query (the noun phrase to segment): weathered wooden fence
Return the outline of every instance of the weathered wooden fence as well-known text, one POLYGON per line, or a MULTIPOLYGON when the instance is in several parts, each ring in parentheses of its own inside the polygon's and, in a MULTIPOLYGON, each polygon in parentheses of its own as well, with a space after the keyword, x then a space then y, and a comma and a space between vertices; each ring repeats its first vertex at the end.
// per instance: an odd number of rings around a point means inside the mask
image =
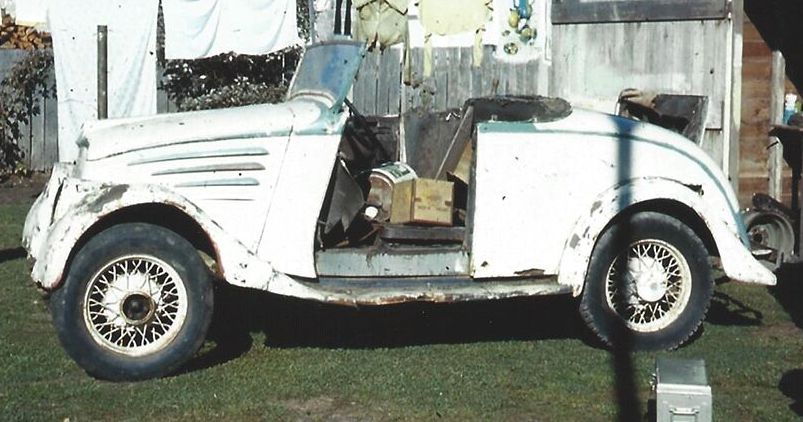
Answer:
POLYGON ((417 107, 423 107, 438 110, 460 107, 466 99, 473 97, 509 94, 524 95, 533 95, 539 92, 538 80, 540 61, 535 61, 519 64, 511 64, 495 59, 493 47, 486 45, 482 64, 477 67, 473 66, 472 51, 471 47, 435 48, 432 53, 433 67, 432 77, 425 80, 421 76, 423 72, 423 49, 413 48, 410 55, 410 81, 404 81, 403 49, 397 48, 387 49, 383 52, 370 52, 366 55, 353 91, 353 103, 365 114, 397 114, 402 111, 417 107))
MULTIPOLYGON (((507 94, 520 95, 540 94, 566 98, 576 106, 614 113, 618 95, 623 89, 634 88, 651 92, 708 96, 709 103, 705 135, 701 145, 735 183, 738 179, 738 145, 740 117, 742 0, 734 0, 732 13, 722 17, 691 20, 624 22, 608 20, 548 25, 546 50, 541 58, 524 64, 513 64, 494 59, 493 48, 487 45, 481 67, 472 67, 471 48, 433 48, 433 77, 422 81, 423 51, 413 48, 411 55, 413 76, 411 84, 403 84, 401 50, 393 47, 382 53, 369 53, 354 89, 354 104, 366 114, 396 114, 421 105, 436 111, 459 106, 470 97, 507 94)), ((629 3, 599 0, 592 4, 629 3)), ((576 0, 577 5, 584 7, 584 2, 576 0)))
MULTIPOLYGON (((40 100, 40 112, 36 115, 31 117, 29 124, 23 126, 22 134, 20 139, 15 140, 23 154, 22 164, 28 169, 36 171, 48 171, 58 159, 58 128, 57 103, 55 98, 49 98, 40 100)), ((15 64, 29 53, 22 50, 0 49, 0 81, 4 78, 15 64)))

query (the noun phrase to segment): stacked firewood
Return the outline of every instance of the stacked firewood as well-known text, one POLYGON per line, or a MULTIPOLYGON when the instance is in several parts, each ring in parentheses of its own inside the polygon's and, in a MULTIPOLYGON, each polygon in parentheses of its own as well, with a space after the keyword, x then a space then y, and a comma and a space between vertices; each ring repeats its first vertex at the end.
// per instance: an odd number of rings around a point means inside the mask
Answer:
POLYGON ((40 32, 31 27, 16 25, 12 16, 3 13, 2 20, 2 25, 0 25, 0 48, 8 48, 29 50, 45 48, 50 45, 51 41, 50 34, 45 32, 40 32))

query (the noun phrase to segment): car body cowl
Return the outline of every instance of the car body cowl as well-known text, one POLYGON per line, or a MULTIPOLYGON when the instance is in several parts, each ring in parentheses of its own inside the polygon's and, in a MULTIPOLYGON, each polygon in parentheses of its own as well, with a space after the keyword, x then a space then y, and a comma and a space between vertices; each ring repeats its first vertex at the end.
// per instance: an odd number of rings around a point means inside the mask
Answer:
POLYGON ((311 98, 298 98, 290 102, 279 104, 262 104, 223 109, 197 111, 165 114, 154 116, 96 121, 85 124, 82 137, 78 142, 84 152, 82 158, 88 161, 94 161, 134 151, 173 145, 207 141, 211 139, 227 139, 247 137, 288 136, 294 128, 308 127, 329 116, 325 105, 311 98))

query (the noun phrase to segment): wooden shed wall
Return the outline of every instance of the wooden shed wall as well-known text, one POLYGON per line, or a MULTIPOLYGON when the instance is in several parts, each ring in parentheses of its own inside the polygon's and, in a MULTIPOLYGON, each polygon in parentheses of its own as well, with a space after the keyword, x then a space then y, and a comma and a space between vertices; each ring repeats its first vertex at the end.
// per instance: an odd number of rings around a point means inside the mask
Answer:
MULTIPOLYGON (((746 20, 744 27, 743 62, 743 78, 740 147, 739 199, 743 206, 747 206, 753 193, 769 193, 769 148, 778 148, 770 145, 768 134, 770 121, 771 77, 772 52, 751 21, 746 20)), ((786 204, 791 202, 791 170, 784 163, 782 199, 786 204)), ((796 92, 791 82, 786 79, 786 92, 796 92)))
POLYGON ((588 106, 613 113, 618 94, 626 88, 665 93, 704 95, 709 97, 707 132, 703 147, 719 163, 724 163, 724 156, 727 152, 724 127, 729 123, 726 110, 730 89, 729 68, 731 64, 729 47, 730 20, 694 21, 557 25, 553 27, 553 58, 550 95, 564 97, 577 104, 588 106))

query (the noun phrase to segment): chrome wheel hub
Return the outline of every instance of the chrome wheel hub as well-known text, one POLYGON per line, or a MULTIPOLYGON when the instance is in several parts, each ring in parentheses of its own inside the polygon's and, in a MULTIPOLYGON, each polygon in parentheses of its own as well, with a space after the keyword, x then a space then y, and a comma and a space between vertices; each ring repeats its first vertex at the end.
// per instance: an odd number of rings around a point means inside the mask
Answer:
POLYGON ((132 293, 120 302, 120 313, 128 324, 137 325, 143 325, 151 322, 155 314, 156 304, 153 298, 144 293, 132 293))
POLYGON ((666 295, 668 277, 661 264, 658 260, 650 257, 644 257, 640 259, 632 258, 628 259, 626 278, 635 286, 636 297, 644 301, 651 302, 656 302, 666 295))

